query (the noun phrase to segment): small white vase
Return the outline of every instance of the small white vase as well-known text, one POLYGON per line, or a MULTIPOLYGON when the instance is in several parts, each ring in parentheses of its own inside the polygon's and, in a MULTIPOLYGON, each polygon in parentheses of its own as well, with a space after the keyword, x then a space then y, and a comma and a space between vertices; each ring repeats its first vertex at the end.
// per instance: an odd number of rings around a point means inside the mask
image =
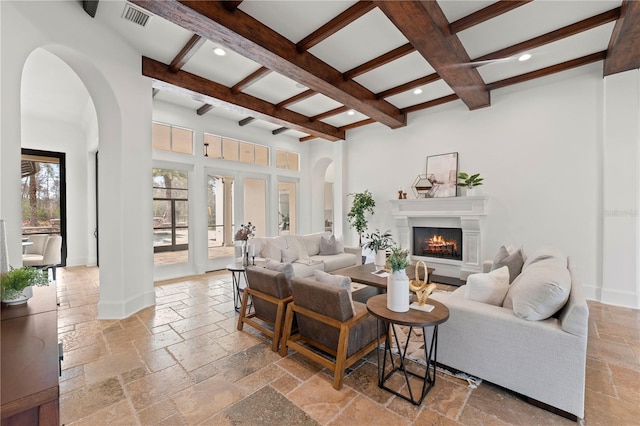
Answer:
POLYGON ((386 264, 386 250, 381 249, 377 251, 376 252, 374 262, 374 264, 377 270, 384 269, 384 268, 386 264))
POLYGON ((401 270, 402 271, 397 271, 388 276, 387 283, 387 308, 392 311, 397 312, 407 312, 409 309, 409 279, 405 271, 401 270))
POLYGON ((29 287, 24 288, 22 292, 15 298, 11 299, 2 299, 2 302, 7 304, 10 305, 17 305, 25 303, 33 296, 33 293, 32 286, 27 286, 29 287))
POLYGON ((478 195, 475 193, 477 192, 476 188, 471 188, 467 187, 466 190, 466 196, 470 196, 470 197, 478 195))

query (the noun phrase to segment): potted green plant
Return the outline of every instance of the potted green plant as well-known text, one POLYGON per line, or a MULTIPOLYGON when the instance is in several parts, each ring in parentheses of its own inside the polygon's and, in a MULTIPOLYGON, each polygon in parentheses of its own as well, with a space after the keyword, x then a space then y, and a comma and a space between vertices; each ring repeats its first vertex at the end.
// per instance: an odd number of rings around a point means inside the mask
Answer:
POLYGON ((391 269, 391 273, 388 278, 387 287, 387 308, 392 311, 397 312, 405 312, 409 310, 409 299, 411 294, 409 290, 409 279, 405 271, 406 267, 410 266, 410 262, 408 258, 408 252, 399 246, 392 246, 391 253, 387 260, 391 269))
POLYGON ((37 269, 29 266, 25 266, 20 268, 14 269, 0 275, 0 281, 1 297, 2 301, 8 304, 19 304, 24 303, 33 295, 31 286, 45 286, 49 284, 48 278, 46 270, 37 269))
POLYGON ((482 185, 484 180, 479 173, 474 174, 470 175, 464 172, 460 172, 458 175, 458 180, 461 180, 456 185, 460 187, 466 188, 466 195, 471 196, 475 196, 475 187, 482 185))
POLYGON ((353 195, 353 201, 352 206, 347 216, 349 224, 358 232, 359 238, 359 246, 362 247, 362 236, 368 225, 368 222, 366 218, 366 213, 374 214, 375 201, 369 191, 365 190, 364 192, 350 194, 348 195, 353 195))
POLYGON ((365 243, 364 248, 371 250, 375 253, 375 258, 374 263, 377 269, 382 269, 385 267, 386 259, 386 250, 392 247, 394 242, 389 229, 382 233, 378 228, 375 232, 370 233, 365 237, 369 240, 365 243))

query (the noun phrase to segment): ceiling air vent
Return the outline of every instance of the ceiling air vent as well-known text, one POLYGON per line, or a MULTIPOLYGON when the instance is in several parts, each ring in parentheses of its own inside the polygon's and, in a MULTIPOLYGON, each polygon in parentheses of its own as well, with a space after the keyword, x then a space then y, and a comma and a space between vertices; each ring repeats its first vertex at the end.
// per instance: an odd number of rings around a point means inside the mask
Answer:
POLYGON ((144 28, 149 21, 152 15, 147 12, 132 5, 128 3, 125 3, 125 7, 123 11, 122 18, 129 21, 141 26, 144 28))

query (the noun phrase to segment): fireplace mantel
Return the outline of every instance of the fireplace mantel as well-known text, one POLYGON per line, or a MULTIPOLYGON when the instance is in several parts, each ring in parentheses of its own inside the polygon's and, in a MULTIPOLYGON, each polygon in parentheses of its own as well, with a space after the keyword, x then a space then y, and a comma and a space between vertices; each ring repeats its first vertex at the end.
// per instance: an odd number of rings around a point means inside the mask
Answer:
POLYGON ((430 266, 436 268, 436 274, 450 276, 457 276, 465 281, 469 274, 482 271, 482 238, 485 217, 488 213, 488 197, 482 196, 466 197, 430 198, 403 200, 390 200, 391 213, 395 220, 399 236, 399 242, 402 247, 412 247, 412 226, 442 226, 443 221, 462 229, 463 237, 463 261, 442 260, 434 258, 425 258, 413 256, 414 260, 423 260, 430 266))

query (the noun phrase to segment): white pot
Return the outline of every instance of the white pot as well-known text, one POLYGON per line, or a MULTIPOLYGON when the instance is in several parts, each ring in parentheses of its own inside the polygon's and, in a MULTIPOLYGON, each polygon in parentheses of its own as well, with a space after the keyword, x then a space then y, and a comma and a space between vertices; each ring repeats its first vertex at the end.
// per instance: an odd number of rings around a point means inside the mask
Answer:
POLYGON ((386 262, 386 250, 381 249, 381 250, 376 251, 374 262, 375 266, 377 270, 382 269, 384 269, 386 262))
POLYGON ((33 295, 32 286, 27 286, 29 287, 24 288, 22 292, 16 298, 12 299, 2 299, 2 302, 7 304, 10 305, 16 305, 26 303, 33 295))
POLYGON ((409 309, 409 279, 405 271, 404 270, 395 272, 388 276, 387 283, 387 308, 392 311, 397 312, 407 312, 409 309))
POLYGON ((476 196, 477 194, 477 189, 475 188, 468 188, 467 186, 466 191, 466 196, 476 196))

